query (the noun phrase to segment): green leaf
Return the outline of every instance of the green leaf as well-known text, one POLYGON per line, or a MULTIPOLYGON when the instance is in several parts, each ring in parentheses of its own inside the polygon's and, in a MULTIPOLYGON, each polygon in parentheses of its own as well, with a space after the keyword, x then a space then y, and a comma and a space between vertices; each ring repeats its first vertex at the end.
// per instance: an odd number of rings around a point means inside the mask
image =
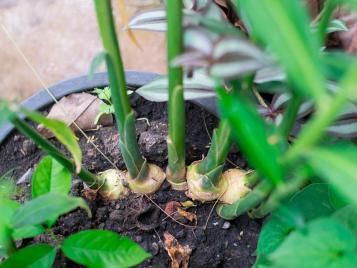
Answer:
POLYGON ((150 10, 140 13, 137 14, 131 18, 128 24, 128 28, 134 30, 156 31, 163 32, 161 31, 166 31, 167 26, 166 23, 166 13, 165 9, 157 9, 153 10, 150 10))
POLYGON ((0 264, 0 268, 51 268, 54 262, 56 253, 56 249, 50 245, 44 244, 35 244, 37 245, 32 245, 25 248, 21 249, 14 254, 10 257, 0 264))
POLYGON ((45 228, 40 225, 35 225, 31 226, 27 226, 15 229, 13 231, 12 235, 13 239, 17 240, 29 238, 37 236, 45 232, 45 228))
POLYGON ((15 104, 6 101, 4 100, 0 100, 0 127, 2 127, 2 124, 9 121, 17 117, 15 110, 18 108, 16 107, 11 108, 10 106, 15 104))
POLYGON ((139 264, 151 256, 139 246, 128 238, 119 236, 119 235, 113 232, 101 230, 88 230, 72 235, 63 241, 62 250, 67 257, 78 263, 89 267, 102 268, 131 267, 139 264))
POLYGON ((32 120, 38 123, 43 125, 51 131, 54 135, 67 149, 71 154, 73 158, 76 165, 76 170, 78 174, 81 169, 82 154, 76 137, 72 130, 63 122, 58 120, 49 119, 36 112, 25 109, 21 109, 21 113, 22 112, 32 120))
POLYGON ((294 86, 293 88, 299 95, 309 95, 318 98, 324 91, 325 83, 320 62, 319 52, 321 47, 316 38, 311 32, 309 18, 307 12, 303 7, 303 3, 299 0, 234 0, 235 5, 240 8, 243 19, 252 35, 262 42, 277 56, 286 72, 288 77, 294 86), (275 29, 273 34, 267 28, 275 29))
POLYGON ((111 102, 111 91, 110 87, 106 87, 102 89, 96 88, 91 92, 97 95, 99 99, 103 100, 109 103, 111 102))
POLYGON ((304 230, 299 230, 292 232, 276 251, 269 256, 269 260, 273 263, 270 267, 276 268, 281 267, 297 268, 306 267, 322 267, 326 268, 339 267, 357 267, 357 255, 355 252, 356 242, 355 238, 350 231, 338 223, 330 219, 318 219, 308 224, 304 230))
POLYGON ((1 198, 0 199, 0 257, 7 256, 9 251, 11 251, 13 246, 12 237, 11 218, 20 205, 16 202, 9 199, 1 198))
POLYGON ((333 19, 335 20, 330 21, 330 24, 328 28, 327 29, 327 33, 331 33, 343 31, 348 31, 348 27, 346 25, 343 21, 338 19, 333 19))
POLYGON ((344 144, 335 144, 337 145, 316 148, 312 149, 308 152, 306 152, 307 159, 307 163, 315 172, 320 177, 331 184, 337 192, 349 199, 353 203, 357 204, 357 197, 356 193, 357 185, 357 167, 356 163, 357 155, 357 146, 344 144))
POLYGON ((102 51, 95 56, 91 62, 89 69, 88 75, 90 80, 94 78, 94 75, 97 70, 105 61, 107 54, 106 52, 102 51))
MULTIPOLYGON (((214 81, 208 76, 205 73, 196 71, 191 78, 185 77, 183 81, 184 87, 184 96, 185 100, 191 100, 195 99, 213 97, 215 96, 214 85, 214 81)), ((168 81, 167 77, 162 77, 151 82, 139 88, 135 92, 144 98, 151 101, 157 102, 161 102, 168 101, 168 81)))
POLYGON ((86 210, 89 216, 91 216, 90 210, 88 206, 83 199, 69 196, 61 194, 52 193, 48 193, 26 203, 18 209, 12 217, 12 227, 17 228, 45 223, 46 221, 56 219, 56 218, 77 208, 82 208, 86 210))
POLYGON ((41 160, 33 174, 32 179, 32 197, 33 199, 45 194, 50 193, 64 194, 65 196, 70 191, 71 185, 71 173, 53 158, 48 155, 41 160))
POLYGON ((353 205, 348 205, 336 211, 332 216, 333 218, 345 227, 349 229, 350 231, 354 233, 354 237, 357 237, 357 224, 356 226, 357 218, 357 207, 353 205))
POLYGON ((222 89, 220 92, 220 105, 223 117, 227 119, 232 127, 233 135, 241 150, 251 165, 263 176, 270 180, 274 184, 281 182, 283 178, 283 168, 279 161, 280 150, 278 149, 279 141, 277 137, 269 135, 273 132, 264 121, 250 102, 243 94, 237 92, 237 95, 229 95, 222 89))
POLYGON ((315 183, 310 185, 309 185, 297 193, 285 204, 280 207, 277 211, 273 213, 270 219, 265 223, 259 236, 257 250, 258 258, 264 258, 274 251, 282 243, 289 233, 296 229, 304 227, 306 223, 316 218, 329 216, 334 212, 334 208, 330 202, 330 192, 329 185, 325 183, 315 183))

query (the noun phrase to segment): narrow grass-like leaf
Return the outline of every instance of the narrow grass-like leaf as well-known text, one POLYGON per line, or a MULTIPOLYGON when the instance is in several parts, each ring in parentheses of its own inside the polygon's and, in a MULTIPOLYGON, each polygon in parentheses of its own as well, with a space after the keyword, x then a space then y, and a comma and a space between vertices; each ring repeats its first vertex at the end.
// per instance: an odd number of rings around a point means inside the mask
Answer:
POLYGON ((26 203, 18 209, 16 211, 12 217, 12 227, 17 228, 39 224, 42 224, 46 221, 55 219, 60 216, 73 210, 77 208, 82 208, 86 210, 89 216, 91 216, 91 212, 88 206, 83 199, 69 196, 61 194, 48 193, 26 203))
POLYGON ((50 245, 44 244, 35 244, 37 245, 32 245, 19 250, 17 252, 0 264, 0 268, 51 268, 54 262, 56 253, 56 249, 50 245))
POLYGON ((278 137, 272 136, 268 126, 260 116, 254 107, 250 104, 250 100, 241 94, 230 96, 221 89, 220 96, 220 105, 223 117, 227 119, 230 123, 232 128, 233 136, 238 144, 242 152, 246 157, 251 165, 263 176, 274 184, 277 184, 282 181, 284 172, 282 165, 280 165, 279 160, 278 137))
POLYGON ((70 172, 50 156, 45 156, 47 157, 43 158, 37 167, 32 177, 32 198, 36 198, 40 196, 51 192, 52 193, 62 194, 66 195, 69 191, 71 186, 71 176, 70 172))
POLYGON ((43 125, 52 132, 57 139, 64 145, 71 154, 73 158, 76 165, 76 170, 78 174, 81 169, 82 154, 78 143, 75 135, 73 132, 64 122, 52 119, 49 119, 36 112, 25 109, 21 109, 21 113, 22 112, 32 120, 38 123, 43 125))
POLYGON ((106 52, 102 51, 103 52, 99 52, 93 59, 90 65, 88 75, 90 80, 94 78, 94 75, 97 70, 105 61, 107 54, 106 52))
POLYGON ((134 242, 126 237, 122 237, 113 232, 102 230, 87 230, 73 235, 64 240, 62 247, 62 250, 67 257, 80 264, 90 267, 102 268, 115 267, 131 267, 139 264, 151 256, 134 242))
POLYGON ((317 41, 316 37, 311 33, 307 11, 303 7, 302 2, 297 0, 235 0, 235 5, 240 8, 241 14, 252 35, 267 46, 279 59, 285 71, 287 72, 288 78, 294 85, 294 89, 298 94, 309 95, 317 98, 324 92, 325 84, 319 57, 320 46, 317 41), (268 25, 270 29, 274 29, 274 32, 267 30, 268 25))
POLYGON ((167 27, 166 18, 166 13, 165 9, 153 9, 155 10, 150 10, 136 14, 130 20, 128 24, 128 28, 133 30, 137 30, 156 31, 161 32, 166 31, 167 27))

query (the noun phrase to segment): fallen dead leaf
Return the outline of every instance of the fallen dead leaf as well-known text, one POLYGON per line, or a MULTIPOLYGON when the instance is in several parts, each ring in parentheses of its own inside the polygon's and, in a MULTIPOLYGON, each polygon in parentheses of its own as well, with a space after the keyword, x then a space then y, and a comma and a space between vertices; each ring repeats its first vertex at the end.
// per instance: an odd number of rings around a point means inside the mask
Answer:
MULTIPOLYGON (((47 117, 53 119, 61 120, 70 126, 75 132, 79 130, 73 125, 74 122, 83 130, 95 129, 97 126, 95 123, 95 119, 99 112, 99 107, 103 102, 98 98, 88 93, 79 93, 75 94, 72 94, 62 98, 59 102, 53 105, 47 117)), ((113 124, 113 119, 112 115, 104 115, 99 119, 98 125, 108 126, 113 124)), ((39 124, 38 128, 39 132, 47 138, 52 138, 53 134, 43 126, 39 124)))
POLYGON ((166 205, 164 210, 167 215, 172 215, 177 212, 177 208, 181 206, 182 205, 178 202, 174 201, 169 201, 166 205))
POLYGON ((191 222, 197 222, 197 215, 191 212, 186 211, 178 207, 177 210, 178 214, 182 216, 183 217, 184 217, 191 222))
POLYGON ((184 246, 180 245, 178 241, 174 236, 167 232, 165 232, 164 235, 164 242, 165 248, 171 260, 171 267, 174 268, 188 268, 190 256, 192 252, 192 250, 188 245, 184 246))

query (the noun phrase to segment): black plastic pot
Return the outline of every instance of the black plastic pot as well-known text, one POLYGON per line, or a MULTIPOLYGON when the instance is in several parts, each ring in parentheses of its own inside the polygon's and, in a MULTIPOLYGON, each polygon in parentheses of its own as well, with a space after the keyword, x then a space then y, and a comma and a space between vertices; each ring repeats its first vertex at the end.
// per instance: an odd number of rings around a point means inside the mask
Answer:
MULTIPOLYGON (((108 85, 107 72, 99 73, 94 75, 93 79, 89 79, 87 75, 78 77, 60 82, 48 88, 54 96, 58 99, 70 94, 91 90, 95 88, 101 88, 108 85)), ((126 79, 128 87, 134 90, 160 77, 160 75, 152 73, 144 72, 126 71, 126 79)), ((31 110, 39 110, 53 103, 53 99, 49 95, 46 90, 43 89, 23 102, 22 106, 31 110)), ((203 99, 193 100, 193 102, 210 112, 217 115, 216 104, 214 98, 203 99)), ((14 129, 12 125, 8 123, 3 125, 0 130, 0 145, 14 129)))

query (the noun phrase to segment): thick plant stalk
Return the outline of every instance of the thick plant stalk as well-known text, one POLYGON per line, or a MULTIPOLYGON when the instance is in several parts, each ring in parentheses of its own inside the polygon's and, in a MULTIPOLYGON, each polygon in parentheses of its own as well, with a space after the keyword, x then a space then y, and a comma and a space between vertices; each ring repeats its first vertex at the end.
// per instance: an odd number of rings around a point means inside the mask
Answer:
MULTIPOLYGON (((55 159, 62 165, 66 168, 73 173, 76 173, 76 169, 75 164, 72 160, 69 159, 51 143, 35 130, 25 122, 16 117, 11 120, 12 124, 16 127, 16 129, 22 133, 34 142, 44 151, 49 155, 55 159)), ((80 172, 77 174, 81 180, 82 180, 90 187, 94 189, 101 187, 98 178, 94 174, 83 168, 81 168, 80 172)))
POLYGON ((115 29, 114 22, 110 0, 95 0, 97 18, 104 48, 106 53, 106 60, 112 96, 112 101, 114 108, 118 130, 120 135, 119 140, 119 144, 123 158, 128 171, 127 179, 130 187, 134 192, 143 193, 151 193, 156 191, 161 185, 166 176, 158 166, 148 164, 141 154, 139 148, 136 137, 135 120, 134 113, 130 105, 126 87, 125 74, 120 52, 119 45, 115 29))
POLYGON ((253 218, 262 218, 268 215, 280 205, 282 201, 283 200, 291 196, 295 193, 302 187, 306 184, 308 180, 306 176, 297 176, 292 180, 278 188, 274 189, 269 198, 258 207, 250 212, 250 216, 253 218))
POLYGON ((239 216, 254 208, 266 199, 269 195, 273 188, 273 186, 268 180, 263 180, 249 193, 245 196, 234 203, 230 205, 226 205, 222 204, 217 207, 217 212, 219 216, 225 219, 229 220, 234 219, 239 216))
POLYGON ((112 102, 114 107, 117 125, 120 135, 120 146, 126 166, 132 178, 136 178, 145 168, 146 163, 140 153, 136 139, 135 124, 134 115, 129 102, 126 85, 124 69, 121 57, 115 29, 110 0, 95 0, 97 14, 97 18, 104 48, 107 55, 106 59, 110 84, 112 95, 112 102))
POLYGON ((169 91, 168 113, 169 119, 168 134, 168 138, 167 142, 168 146, 168 159, 167 178, 174 189, 183 190, 187 188, 185 177, 186 170, 185 157, 185 108, 183 88, 183 71, 181 67, 173 67, 171 64, 172 60, 181 54, 183 50, 182 12, 182 0, 166 1, 167 9, 167 23, 168 27, 167 36, 167 47, 168 69, 169 91))
POLYGON ((293 96, 284 114, 282 122, 279 128, 280 134, 283 139, 288 140, 289 137, 292 129, 293 129, 296 119, 298 115, 299 109, 302 103, 302 99, 298 96, 296 95, 294 96, 293 96))
POLYGON ((232 144, 231 133, 231 128, 227 120, 222 120, 217 128, 214 132, 211 145, 207 156, 201 161, 196 161, 189 166, 187 172, 187 181, 190 195, 195 199, 203 201, 207 201, 217 199, 224 192, 227 187, 227 182, 222 179, 222 172, 224 164, 232 144))

